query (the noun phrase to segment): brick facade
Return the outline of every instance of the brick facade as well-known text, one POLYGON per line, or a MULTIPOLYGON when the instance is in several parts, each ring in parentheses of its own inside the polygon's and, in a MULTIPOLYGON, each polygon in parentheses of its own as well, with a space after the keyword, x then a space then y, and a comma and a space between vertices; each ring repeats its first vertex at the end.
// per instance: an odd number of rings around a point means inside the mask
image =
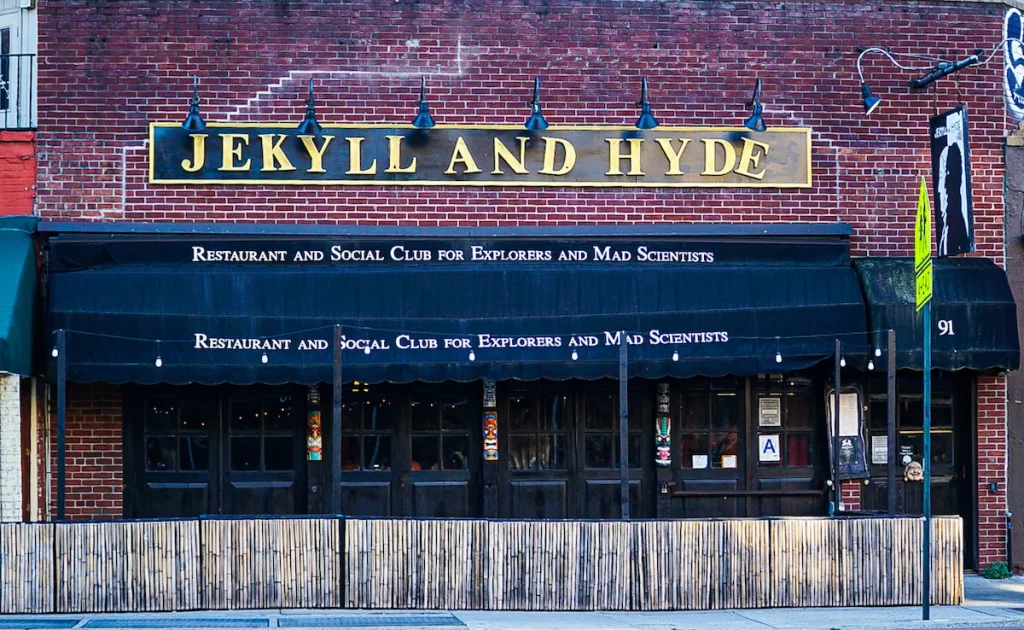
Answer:
POLYGON ((13 132, 0 130, 0 195, 0 215, 31 215, 34 211, 36 173, 35 132, 13 132))
MULTIPOLYGON (((898 51, 961 58, 978 49, 988 50, 1002 38, 1002 3, 927 1, 795 1, 783 3, 696 1, 511 0, 480 10, 479 3, 454 0, 363 2, 150 1, 127 2, 39 0, 38 214, 49 220, 309 223, 440 226, 505 226, 741 222, 849 223, 854 227, 853 250, 856 255, 911 255, 919 178, 930 176, 926 115, 956 104, 958 88, 970 110, 974 208, 979 254, 1004 264, 1002 140, 1012 125, 1003 105, 1001 64, 994 62, 936 83, 935 92, 909 92, 907 75, 877 55, 865 59, 865 77, 884 103, 869 119, 862 114, 855 64, 858 46, 883 45, 898 51), (649 77, 654 113, 664 125, 740 125, 756 76, 764 81, 765 118, 769 126, 812 126, 814 185, 809 190, 627 189, 322 186, 158 186, 148 184, 148 123, 184 118, 193 74, 200 77, 203 116, 210 122, 301 121, 306 80, 315 77, 318 117, 327 122, 409 122, 414 115, 420 75, 426 75, 431 111, 440 123, 520 123, 526 119, 533 76, 542 76, 544 113, 552 124, 628 124, 636 120, 640 76, 649 77)), ((69 399, 76 412, 68 430, 78 454, 75 485, 68 487, 76 515, 120 513, 120 427, 114 390, 78 387, 69 399), (100 475, 101 492, 82 475, 100 475), (101 471, 80 468, 95 462, 101 471)), ((1005 480, 1005 378, 988 376, 979 382, 980 565, 1001 558, 1006 484, 990 494, 988 480, 1005 480)), ((860 488, 850 488, 846 501, 859 505, 860 488)))
MULTIPOLYGON (((120 518, 123 514, 123 489, 124 479, 123 460, 121 392, 118 386, 96 385, 81 386, 69 385, 67 393, 66 428, 66 517, 70 519, 105 518, 120 518)), ((55 515, 57 458, 51 457, 51 513, 55 515)), ((56 434, 51 445, 56 446, 56 434)))

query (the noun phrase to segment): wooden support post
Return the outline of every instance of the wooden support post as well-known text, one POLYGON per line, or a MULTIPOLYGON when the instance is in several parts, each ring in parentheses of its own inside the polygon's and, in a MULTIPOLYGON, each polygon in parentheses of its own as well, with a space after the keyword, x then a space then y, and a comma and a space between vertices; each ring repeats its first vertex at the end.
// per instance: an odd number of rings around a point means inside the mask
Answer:
POLYGON ((887 510, 890 515, 896 514, 896 471, 898 452, 896 433, 896 363, 895 330, 889 330, 887 348, 888 352, 887 363, 887 487, 887 510))
POLYGON ((341 514, 341 430, 342 366, 341 352, 342 334, 341 325, 336 325, 334 331, 333 376, 332 419, 332 436, 331 443, 332 449, 331 460, 331 496, 330 509, 332 514, 341 514))
POLYGON ((628 365, 627 332, 622 330, 620 338, 619 365, 619 456, 621 499, 621 520, 630 520, 629 483, 628 437, 628 365))
POLYGON ((832 439, 832 451, 833 509, 833 514, 838 514, 841 506, 841 483, 839 477, 839 446, 840 412, 841 367, 840 363, 842 355, 841 341, 837 339, 835 342, 834 375, 833 418, 832 439))
POLYGON ((57 338, 56 347, 58 352, 57 361, 57 511, 57 521, 65 520, 66 494, 66 388, 67 366, 66 332, 62 329, 57 331, 57 338))

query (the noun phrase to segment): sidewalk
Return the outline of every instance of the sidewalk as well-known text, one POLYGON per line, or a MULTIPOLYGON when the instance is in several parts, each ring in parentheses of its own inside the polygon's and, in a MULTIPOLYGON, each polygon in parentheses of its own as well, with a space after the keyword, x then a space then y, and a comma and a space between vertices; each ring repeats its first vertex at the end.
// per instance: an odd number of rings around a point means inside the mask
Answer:
POLYGON ((928 628, 1024 628, 1024 578, 993 582, 970 574, 965 577, 965 604, 957 607, 932 607, 931 622, 922 622, 920 607, 767 609, 689 612, 502 612, 466 611, 438 612, 410 611, 343 611, 339 610, 207 611, 183 613, 34 616, 0 616, 0 630, 29 629, 125 629, 144 628, 209 629, 282 627, 297 630, 305 628, 329 629, 390 630, 716 630, 776 629, 781 630, 886 630, 928 628))

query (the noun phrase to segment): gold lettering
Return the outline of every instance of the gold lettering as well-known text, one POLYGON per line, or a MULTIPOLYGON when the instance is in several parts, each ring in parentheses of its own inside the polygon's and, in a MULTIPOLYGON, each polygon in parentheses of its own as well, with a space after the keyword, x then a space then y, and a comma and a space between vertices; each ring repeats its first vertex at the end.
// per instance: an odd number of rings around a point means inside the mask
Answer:
POLYGON ((720 176, 725 175, 734 169, 736 158, 735 148, 728 141, 721 139, 702 139, 701 141, 705 146, 705 167, 701 174, 703 176, 720 176), (723 150, 725 163, 722 169, 718 170, 715 169, 717 152, 715 147, 721 146, 723 150))
POLYGON ((261 134, 263 163, 261 172, 287 171, 292 171, 296 170, 284 152, 281 146, 288 136, 281 134, 261 134), (273 139, 277 136, 276 143, 273 139))
POLYGON ((314 137, 310 135, 298 135, 311 160, 311 165, 307 172, 310 173, 325 173, 323 166, 323 157, 329 144, 333 140, 334 136, 323 136, 323 145, 318 149, 316 148, 314 137))
POLYGON ((389 159, 389 165, 384 173, 415 173, 417 165, 417 158, 413 157, 408 167, 401 167, 401 143, 404 137, 393 135, 388 135, 389 147, 388 151, 389 159))
POLYGON ((248 134, 222 134, 222 164, 218 171, 249 171, 252 160, 248 159, 242 164, 236 164, 236 161, 242 159, 242 154, 243 146, 248 146, 249 142, 249 138, 248 134), (238 140, 242 144, 235 144, 238 140))
POLYGON ((539 170, 539 174, 560 176, 569 173, 576 163, 577 155, 574 147, 569 141, 559 138, 552 138, 544 137, 545 147, 543 163, 543 167, 539 170), (556 151, 558 146, 562 147, 565 153, 564 160, 561 167, 555 169, 555 163, 556 151))
POLYGON ((202 169, 205 163, 205 145, 207 134, 189 134, 193 142, 193 156, 191 161, 187 158, 181 161, 181 167, 187 172, 194 173, 202 169))
POLYGON ((503 160, 516 174, 528 174, 528 170, 525 167, 525 156, 526 144, 530 138, 518 135, 516 139, 519 143, 519 156, 517 157, 496 137, 493 142, 494 148, 494 166, 493 175, 500 175, 504 174, 500 167, 503 160))
POLYGON ((349 168, 345 173, 349 175, 372 175, 377 173, 377 162, 375 158, 365 170, 362 166, 361 155, 361 145, 365 138, 361 137, 348 137, 350 156, 349 168))
POLYGON ((641 169, 641 150, 644 139, 629 139, 629 154, 624 156, 621 153, 621 139, 615 138, 606 140, 609 144, 609 169, 606 175, 624 175, 619 167, 621 160, 626 159, 630 160, 630 169, 627 174, 631 176, 640 176, 645 175, 641 169))
POLYGON ((658 138, 656 141, 662 149, 671 166, 665 175, 682 175, 684 174, 680 167, 681 158, 691 139, 680 139, 681 145, 677 153, 672 147, 672 139, 658 138))
POLYGON ((447 175, 456 175, 454 168, 456 163, 459 162, 463 164, 464 168, 463 174, 470 174, 483 172, 478 167, 467 146, 463 138, 460 135, 457 139, 448 167, 444 173, 447 175))
POLYGON ((765 177, 766 169, 762 168, 760 172, 756 173, 750 171, 751 166, 756 169, 762 156, 767 156, 770 149, 769 144, 747 138, 743 138, 744 145, 738 165, 736 168, 736 172, 742 175, 756 179, 761 180, 765 177), (754 154, 754 148, 761 148, 764 152, 759 154, 754 154))

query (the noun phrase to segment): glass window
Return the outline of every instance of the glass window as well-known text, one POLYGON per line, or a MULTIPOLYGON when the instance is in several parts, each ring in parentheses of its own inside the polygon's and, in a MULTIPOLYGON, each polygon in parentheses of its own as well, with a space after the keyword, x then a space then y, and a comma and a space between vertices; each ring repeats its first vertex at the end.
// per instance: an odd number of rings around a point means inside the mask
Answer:
MULTIPOLYGON (((392 466, 392 432, 396 424, 397 406, 388 396, 387 392, 371 394, 368 391, 354 394, 342 403, 342 439, 343 453, 342 470, 389 471, 392 466)), ((416 403, 414 410, 420 405, 416 403)))
POLYGON ((167 397, 155 397, 147 400, 145 404, 144 433, 146 470, 152 472, 192 472, 208 470, 210 465, 208 411, 206 407, 167 397))
POLYGON ((268 436, 264 438, 264 454, 265 470, 270 471, 289 471, 293 469, 294 465, 294 459, 293 440, 292 436, 268 436))
POLYGON ((261 456, 260 437, 247 437, 233 436, 230 441, 230 457, 232 470, 237 471, 259 471, 261 467, 260 454, 261 456))
MULTIPOLYGON (((229 445, 231 469, 240 472, 278 471, 293 471, 297 462, 295 434, 300 428, 305 429, 305 405, 286 394, 269 394, 256 397, 234 398, 230 401, 229 445)), ((349 455, 343 447, 342 460, 349 455)))
POLYGON ((740 453, 739 430, 743 423, 741 419, 741 398, 736 390, 738 383, 732 379, 716 379, 712 381, 698 380, 691 382, 691 387, 682 392, 680 413, 682 433, 681 438, 681 467, 691 469, 716 469, 737 467, 740 453))
POLYGON ((807 379, 797 376, 787 376, 782 379, 769 385, 771 391, 762 391, 755 394, 755 415, 760 413, 760 399, 765 398, 776 398, 780 401, 778 426, 762 426, 760 417, 755 418, 759 448, 761 443, 761 436, 777 436, 777 440, 773 443, 778 455, 778 461, 763 460, 758 456, 757 465, 762 468, 785 467, 813 467, 815 463, 815 441, 822 432, 818 429, 823 423, 817 412, 810 383, 807 379))
POLYGON ((10 109, 11 95, 11 69, 10 71, 11 59, 9 56, 11 52, 11 28, 4 28, 0 30, 0 111, 2 111, 10 109))
POLYGON ((438 436, 412 436, 412 455, 411 470, 415 471, 426 470, 440 470, 439 446, 440 440, 438 436))
POLYGON ((514 392, 509 395, 509 425, 510 467, 514 470, 538 470, 563 469, 567 467, 566 456, 567 441, 566 429, 571 409, 569 398, 560 392, 514 392))
MULTIPOLYGON (((584 463, 587 468, 618 468, 620 448, 618 397, 607 390, 596 388, 583 394, 583 405, 585 417, 584 463)), ((641 394, 636 392, 628 392, 629 435, 627 441, 627 451, 628 465, 633 468, 642 466, 644 444, 642 434, 642 413, 646 406, 641 394)))
MULTIPOLYGON (((923 398, 921 394, 923 382, 919 374, 901 375, 898 380, 898 401, 896 407, 897 435, 897 465, 904 466, 906 457, 919 462, 923 460, 923 398)), ((938 466, 950 466, 954 464, 955 438, 953 430, 953 404, 950 381, 942 379, 941 375, 933 379, 931 416, 932 428, 932 464, 938 466)), ((887 415, 885 382, 878 382, 881 393, 873 391, 871 398, 871 434, 878 436, 887 436, 887 415)))

